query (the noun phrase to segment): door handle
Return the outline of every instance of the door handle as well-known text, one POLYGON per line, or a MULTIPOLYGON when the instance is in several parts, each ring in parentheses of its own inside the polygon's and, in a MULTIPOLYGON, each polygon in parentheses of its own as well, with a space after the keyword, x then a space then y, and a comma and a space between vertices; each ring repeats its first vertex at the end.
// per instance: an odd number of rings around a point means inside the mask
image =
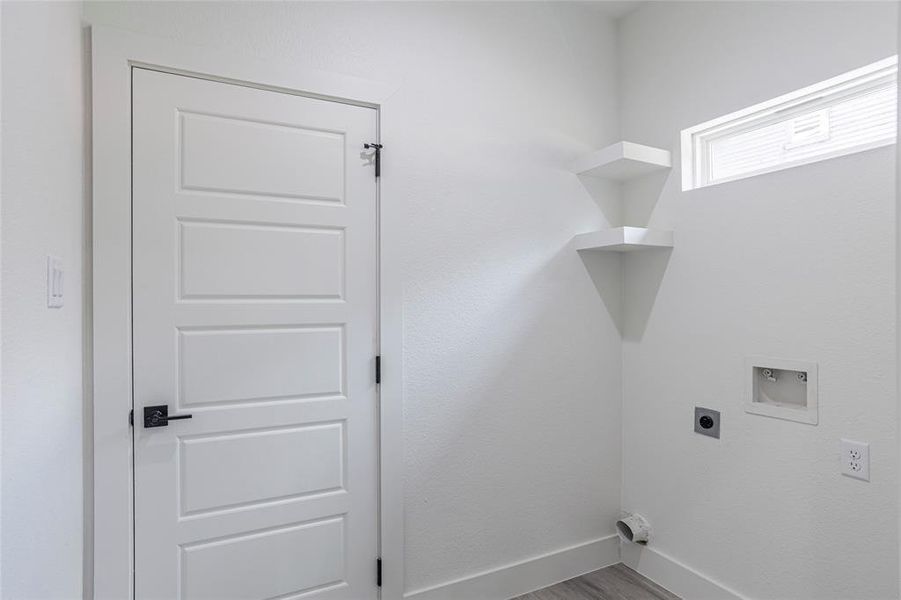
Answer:
POLYGON ((194 416, 191 414, 186 414, 174 416, 169 416, 168 411, 168 405, 144 406, 144 427, 148 428, 163 427, 168 426, 169 421, 174 420, 190 419, 194 416))

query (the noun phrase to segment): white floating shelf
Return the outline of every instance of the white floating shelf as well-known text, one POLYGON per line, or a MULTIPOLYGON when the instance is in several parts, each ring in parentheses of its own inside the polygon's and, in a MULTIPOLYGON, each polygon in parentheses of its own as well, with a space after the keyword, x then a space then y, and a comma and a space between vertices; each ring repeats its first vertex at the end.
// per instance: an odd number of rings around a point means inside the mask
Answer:
POLYGON ((577 235, 572 240, 574 248, 581 251, 609 251, 622 252, 635 250, 659 248, 673 248, 673 232, 636 227, 620 227, 577 235))
POLYGON ((582 157, 573 163, 571 169, 575 174, 617 180, 626 180, 641 176, 651 172, 671 167, 671 151, 625 141, 622 141, 582 157))

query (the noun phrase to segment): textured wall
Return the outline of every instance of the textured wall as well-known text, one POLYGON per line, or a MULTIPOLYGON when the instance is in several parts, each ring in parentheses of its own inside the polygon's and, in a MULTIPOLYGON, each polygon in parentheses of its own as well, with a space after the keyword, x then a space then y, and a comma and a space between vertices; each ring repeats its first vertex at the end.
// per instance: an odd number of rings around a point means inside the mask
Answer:
MULTIPOLYGON (((625 266, 627 308, 624 349, 624 508, 644 513, 655 527, 654 547, 753 599, 889 599, 898 595, 897 492, 898 456, 895 379, 895 190, 894 147, 890 147, 689 192, 681 192, 679 169, 626 190, 626 221, 675 229, 676 243, 671 256, 630 256, 625 266), (819 362, 820 422, 816 427, 743 413, 743 358, 757 354, 819 362), (871 483, 841 477, 838 455, 841 436, 871 442, 871 483), (718 441, 692 433, 692 406, 708 406, 722 411, 722 438, 718 441)), ((621 30, 622 129, 625 138, 678 150, 679 130, 897 53, 895 3, 832 2, 822 3, 672 3, 652 4, 625 18, 621 30)))
POLYGON ((78 598, 82 593, 82 291, 83 156, 82 47, 79 3, 32 3, 2 2, 2 212, 2 391, 2 538, 0 555, 3 571, 2 598, 21 599, 78 598), (46 254, 62 257, 65 270, 66 307, 52 310, 46 308, 46 254))
MULTIPOLYGON (((90 3, 84 8, 87 21, 399 84, 391 103, 399 120, 385 132, 385 168, 401 178, 396 199, 406 209, 405 280, 407 586, 411 591, 605 535, 620 505, 620 360, 624 358, 625 506, 651 517, 657 547, 752 598, 887 598, 897 596, 897 443, 894 377, 894 152, 884 149, 683 194, 677 172, 627 188, 623 216, 610 200, 617 190, 600 186, 591 193, 565 169, 572 157, 617 139, 616 30, 602 14, 584 6, 561 4, 90 3), (748 353, 819 361, 821 425, 813 427, 743 414, 741 364, 748 353), (637 255, 625 259, 626 306, 620 306, 619 263, 601 256, 579 259, 564 247, 571 235, 621 221, 676 229, 674 253, 637 255), (872 481, 867 485, 838 475, 838 438, 845 436, 872 442, 872 481), (690 433, 691 407, 697 403, 723 410, 723 439, 717 442, 690 433), (621 358, 618 325, 626 338, 621 358)), ((3 596, 34 598, 78 597, 81 587, 81 397, 80 243, 82 238, 80 37, 77 4, 19 6, 3 3, 2 353, 3 596), (68 304, 61 312, 44 309, 43 260, 48 252, 65 258, 68 304)), ((895 53, 894 3, 730 3, 648 5, 626 18, 621 31, 622 126, 626 139, 676 148, 680 129, 895 53)))
MULTIPOLYGON (((396 195, 385 200, 403 204, 407 221, 403 239, 405 284, 406 588, 418 589, 609 534, 620 504, 620 336, 583 262, 565 247, 572 234, 600 227, 607 221, 597 201, 565 167, 577 154, 616 139, 615 29, 602 13, 584 6, 559 4, 373 3, 96 3, 85 5, 87 21, 399 84, 399 90, 391 99, 393 121, 384 132, 384 168, 395 180, 396 195)), ((619 265, 613 261, 592 266, 606 295, 617 296, 619 265)))

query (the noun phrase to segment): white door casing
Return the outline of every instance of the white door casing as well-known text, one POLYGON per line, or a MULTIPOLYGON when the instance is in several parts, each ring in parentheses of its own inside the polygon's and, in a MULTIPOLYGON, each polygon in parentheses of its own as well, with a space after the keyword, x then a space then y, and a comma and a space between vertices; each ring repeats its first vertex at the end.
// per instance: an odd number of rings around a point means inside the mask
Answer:
POLYGON ((378 397, 373 366, 378 347, 376 193, 371 160, 361 155, 362 143, 377 139, 375 109, 143 69, 133 69, 133 287, 135 598, 289 598, 305 592, 307 598, 374 598, 378 532, 378 397), (144 428, 143 407, 167 404, 172 416, 193 414, 190 420, 172 420, 167 427, 144 428))

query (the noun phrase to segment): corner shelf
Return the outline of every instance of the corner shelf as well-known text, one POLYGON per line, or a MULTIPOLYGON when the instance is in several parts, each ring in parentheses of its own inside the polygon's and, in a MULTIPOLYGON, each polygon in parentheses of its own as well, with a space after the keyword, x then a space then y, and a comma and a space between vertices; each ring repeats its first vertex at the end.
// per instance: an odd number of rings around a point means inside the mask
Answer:
POLYGON ((639 227, 620 227, 576 235, 571 242, 577 251, 606 251, 623 252, 636 250, 662 248, 673 248, 673 231, 655 230, 639 227))
POLYGON ((584 156, 573 163, 571 170, 578 175, 582 175, 622 181, 641 176, 651 172, 671 167, 671 153, 667 150, 625 141, 622 141, 584 156))

